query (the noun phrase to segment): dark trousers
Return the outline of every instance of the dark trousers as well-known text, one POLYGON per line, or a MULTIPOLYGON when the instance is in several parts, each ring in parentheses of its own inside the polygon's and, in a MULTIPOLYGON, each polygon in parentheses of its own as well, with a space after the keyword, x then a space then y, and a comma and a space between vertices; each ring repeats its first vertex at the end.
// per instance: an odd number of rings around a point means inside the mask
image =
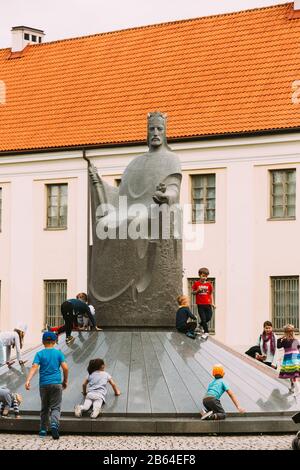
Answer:
POLYGON ((213 416, 214 419, 221 420, 226 418, 226 414, 225 411, 222 406, 220 400, 219 400, 214 397, 212 397, 208 396, 210 397, 205 397, 203 400, 203 404, 207 412, 208 411, 213 411, 214 415, 213 416))
POLYGON ((50 414, 50 426, 58 428, 59 427, 59 423, 61 411, 62 393, 62 384, 50 384, 48 385, 40 386, 41 408, 41 417, 40 428, 46 430, 48 425, 50 414))
POLYGON ((198 304, 197 306, 200 319, 200 324, 202 327, 204 331, 204 333, 208 333, 208 327, 207 323, 211 320, 213 312, 212 307, 211 305, 205 304, 198 304))
POLYGON ((67 337, 71 336, 72 327, 74 322, 77 323, 77 320, 75 314, 74 316, 74 311, 73 306, 70 302, 66 301, 62 303, 61 307, 61 311, 65 324, 64 326, 60 327, 60 333, 64 332, 65 330, 66 334, 66 338, 67 337))
POLYGON ((193 322, 188 322, 184 325, 182 327, 178 328, 178 331, 184 333, 190 332, 194 332, 195 329, 197 325, 197 322, 195 322, 191 321, 193 322))

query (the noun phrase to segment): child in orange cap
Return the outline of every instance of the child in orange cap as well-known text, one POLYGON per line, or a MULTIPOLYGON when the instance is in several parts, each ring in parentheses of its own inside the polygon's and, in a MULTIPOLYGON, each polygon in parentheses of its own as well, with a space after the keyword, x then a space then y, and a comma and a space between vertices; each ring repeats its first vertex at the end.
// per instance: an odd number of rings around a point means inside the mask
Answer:
POLYGON ((214 380, 209 383, 207 391, 205 396, 203 399, 203 404, 205 409, 201 413, 202 417, 201 418, 202 420, 206 419, 213 420, 221 420, 226 418, 226 414, 221 404, 220 399, 224 392, 228 392, 227 393, 240 413, 244 413, 246 411, 242 408, 241 408, 236 397, 227 384, 224 382, 223 377, 225 373, 222 364, 217 364, 213 366, 212 375, 214 376, 214 380))

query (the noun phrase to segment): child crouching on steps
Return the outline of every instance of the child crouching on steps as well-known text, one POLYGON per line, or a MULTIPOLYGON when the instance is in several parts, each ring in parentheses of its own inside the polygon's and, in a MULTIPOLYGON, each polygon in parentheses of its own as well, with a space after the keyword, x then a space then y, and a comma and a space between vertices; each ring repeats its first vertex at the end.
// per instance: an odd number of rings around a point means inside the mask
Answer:
POLYGON ((201 413, 202 417, 201 418, 202 420, 206 419, 213 420, 221 420, 226 418, 225 410, 223 408, 221 404, 220 399, 224 392, 228 392, 227 393, 240 413, 244 413, 246 411, 242 408, 241 408, 236 397, 233 392, 229 389, 228 385, 223 381, 223 377, 225 373, 222 365, 218 364, 213 366, 212 375, 214 376, 214 380, 209 384, 205 397, 203 399, 203 404, 205 409, 201 413))
POLYGON ((75 417, 81 417, 83 411, 88 411, 92 405, 92 409, 91 418, 97 418, 100 414, 103 403, 105 403, 105 399, 107 391, 107 383, 110 383, 116 396, 120 395, 120 391, 110 375, 105 370, 105 365, 103 360, 99 358, 90 360, 87 370, 88 372, 88 377, 83 383, 83 394, 85 398, 83 405, 79 404, 75 406, 75 417))
POLYGON ((15 415, 15 418, 20 418, 19 407, 22 401, 22 397, 20 394, 16 393, 12 393, 8 388, 4 387, 0 387, 0 416, 7 417, 9 414, 10 410, 14 410, 13 411, 15 415))

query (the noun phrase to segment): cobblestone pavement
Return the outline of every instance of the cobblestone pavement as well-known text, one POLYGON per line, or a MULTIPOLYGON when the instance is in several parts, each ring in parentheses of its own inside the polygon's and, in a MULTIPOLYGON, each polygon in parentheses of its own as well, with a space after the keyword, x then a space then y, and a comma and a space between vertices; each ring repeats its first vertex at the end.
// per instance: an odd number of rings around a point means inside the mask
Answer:
POLYGON ((10 434, 0 433, 0 450, 69 450, 160 450, 211 450, 215 449, 224 450, 290 450, 293 434, 288 435, 228 436, 159 436, 121 436, 117 435, 111 436, 87 436, 69 435, 61 436, 60 441, 55 441, 49 436, 42 439, 35 435, 27 434, 10 434))

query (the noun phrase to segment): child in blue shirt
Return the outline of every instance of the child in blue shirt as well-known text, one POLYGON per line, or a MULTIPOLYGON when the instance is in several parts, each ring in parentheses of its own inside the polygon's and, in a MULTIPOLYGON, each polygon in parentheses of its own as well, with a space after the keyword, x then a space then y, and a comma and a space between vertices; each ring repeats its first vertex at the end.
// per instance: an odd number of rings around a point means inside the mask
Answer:
POLYGON ((54 348, 56 341, 56 336, 54 332, 44 332, 42 339, 45 349, 37 352, 34 358, 33 363, 26 380, 25 386, 26 390, 30 390, 30 381, 39 368, 40 377, 39 386, 40 384, 41 407, 41 416, 39 437, 45 437, 47 434, 47 429, 49 414, 50 416, 50 422, 51 432, 53 439, 59 439, 59 425, 62 397, 62 390, 67 388, 68 372, 68 367, 65 361, 65 357, 61 351, 54 348), (62 382, 60 368, 63 370, 63 380, 62 382))
POLYGON ((228 392, 227 393, 240 413, 244 413, 246 411, 242 408, 241 408, 236 397, 232 391, 230 390, 228 385, 224 382, 223 377, 225 373, 222 365, 218 364, 213 366, 212 375, 214 376, 214 380, 209 384, 205 397, 203 399, 203 404, 205 409, 201 413, 202 417, 201 418, 202 420, 206 419, 213 420, 221 420, 226 418, 225 412, 221 404, 220 399, 224 392, 228 392))

